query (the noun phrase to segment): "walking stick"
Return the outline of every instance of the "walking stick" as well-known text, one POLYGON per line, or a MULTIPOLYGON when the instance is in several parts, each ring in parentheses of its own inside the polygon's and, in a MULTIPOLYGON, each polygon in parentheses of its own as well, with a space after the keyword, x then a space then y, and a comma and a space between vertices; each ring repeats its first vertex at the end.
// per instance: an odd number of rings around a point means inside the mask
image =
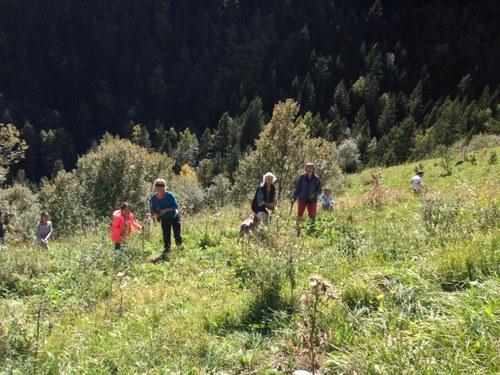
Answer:
POLYGON ((295 203, 295 200, 291 200, 291 204, 288 217, 288 219, 291 215, 294 203, 295 203))

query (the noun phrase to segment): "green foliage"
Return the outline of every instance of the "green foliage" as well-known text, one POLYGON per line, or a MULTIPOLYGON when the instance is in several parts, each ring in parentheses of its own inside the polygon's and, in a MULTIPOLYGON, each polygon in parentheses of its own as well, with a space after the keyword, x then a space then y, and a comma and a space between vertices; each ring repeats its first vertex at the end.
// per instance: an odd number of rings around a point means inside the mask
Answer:
POLYGON ((247 196, 250 190, 253 192, 255 187, 261 182, 263 174, 271 170, 277 177, 277 193, 278 199, 286 199, 291 193, 295 186, 295 181, 307 162, 312 161, 316 164, 316 173, 320 175, 325 183, 330 183, 341 177, 339 168, 332 158, 335 149, 334 144, 323 139, 317 138, 310 138, 308 128, 298 116, 299 108, 298 104, 291 99, 276 105, 273 112, 273 116, 260 135, 256 143, 256 150, 247 155, 241 162, 236 172, 234 190, 237 197, 242 198, 247 196))
POLYGON ((9 123, 5 124, 0 122, 0 185, 4 182, 7 174, 11 166, 13 165, 23 158, 28 146, 25 141, 21 139, 19 130, 13 125, 9 123))
POLYGON ((497 164, 497 158, 498 160, 496 152, 491 152, 490 155, 488 162, 490 165, 494 165, 497 164))
POLYGON ((176 176, 166 183, 169 184, 168 189, 172 191, 176 198, 183 212, 188 213, 192 213, 200 211, 205 205, 205 193, 197 181, 192 179, 181 176, 176 176))
POLYGON ((82 194, 81 198, 90 213, 90 217, 101 220, 105 218, 109 218, 111 213, 124 201, 131 202, 134 212, 138 213, 140 218, 149 208, 148 198, 151 193, 151 185, 156 178, 162 177, 168 181, 173 174, 172 170, 173 162, 170 158, 156 153, 150 153, 145 149, 126 140, 115 139, 103 140, 96 148, 78 160, 76 174, 82 189, 82 194))
POLYGON ((6 243, 20 243, 36 239, 36 225, 40 217, 41 212, 41 208, 38 202, 38 198, 29 188, 17 184, 6 189, 0 189, 0 202, 2 202, 2 209, 4 212, 4 225, 6 232, 6 243))
MULTIPOLYGON (((437 159, 415 162, 424 165, 430 192, 418 197, 408 192, 408 181, 413 164, 375 170, 384 176, 384 198, 375 209, 365 199, 373 169, 349 175, 350 185, 345 194, 337 195, 334 212, 319 211, 314 230, 297 237, 293 234, 294 218, 277 209, 263 236, 252 236, 236 245, 239 226, 247 211, 230 203, 183 217, 183 248, 174 247, 170 262, 152 264, 147 260, 162 248, 161 227, 153 222, 147 238, 134 231, 118 253, 109 239, 109 222, 106 217, 93 232, 59 237, 48 252, 30 244, 8 244, 0 253, 0 368, 9 373, 146 373, 213 374, 217 373, 282 374, 305 368, 318 373, 400 373, 402 368, 409 373, 498 373, 498 311, 500 294, 498 171, 487 160, 493 150, 477 150, 477 165, 465 163, 455 170, 453 179, 441 178, 437 159)), ((77 172, 60 172, 51 184, 43 182, 41 197, 44 203, 64 212, 63 206, 71 204, 70 197, 61 193, 65 183, 75 190, 78 180, 77 172), (61 194, 61 206, 51 195, 61 194)), ((192 193, 193 179, 168 179, 174 193, 192 193)), ((213 185, 226 185, 227 180, 222 179, 213 185)))
POLYGON ((69 166, 74 165, 76 158, 75 146, 73 140, 67 131, 62 128, 55 129, 43 130, 40 133, 40 152, 43 165, 48 176, 55 176, 59 170, 62 170, 65 164, 69 166))
POLYGON ((439 146, 436 152, 440 157, 441 155, 440 165, 442 168, 441 177, 451 176, 453 172, 452 167, 453 155, 451 151, 448 147, 443 146, 439 146))

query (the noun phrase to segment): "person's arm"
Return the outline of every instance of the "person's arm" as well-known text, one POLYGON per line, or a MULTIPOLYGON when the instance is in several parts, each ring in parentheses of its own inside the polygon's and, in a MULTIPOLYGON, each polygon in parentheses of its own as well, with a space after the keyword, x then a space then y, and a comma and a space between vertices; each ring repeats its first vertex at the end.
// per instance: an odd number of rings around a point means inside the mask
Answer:
POLYGON ((47 226, 49 230, 47 236, 45 237, 45 241, 49 241, 47 240, 49 239, 51 235, 53 230, 52 223, 51 221, 48 221, 47 226))
POLYGON ((139 224, 135 222, 134 217, 132 213, 130 213, 130 217, 129 221, 132 228, 136 230, 142 230, 142 226, 139 224))
POLYGON ((315 192, 316 196, 319 196, 321 194, 322 190, 322 186, 321 179, 318 177, 317 176, 318 181, 315 192))

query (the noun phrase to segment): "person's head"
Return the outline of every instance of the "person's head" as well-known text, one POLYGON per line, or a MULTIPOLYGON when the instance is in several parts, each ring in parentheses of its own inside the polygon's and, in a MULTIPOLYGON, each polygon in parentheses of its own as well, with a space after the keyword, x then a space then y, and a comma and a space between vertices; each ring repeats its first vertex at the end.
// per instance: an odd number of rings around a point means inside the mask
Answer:
POLYGON ((332 191, 333 190, 329 187, 325 187, 324 191, 325 195, 329 196, 330 194, 331 196, 332 191))
POLYGON ((310 163, 312 162, 308 163, 307 163, 305 167, 305 170, 308 176, 310 176, 314 174, 315 167, 314 163, 310 163))
POLYGON ((421 178, 424 174, 424 171, 420 170, 417 172, 417 176, 418 174, 421 178))
POLYGON ((276 180, 277 179, 275 175, 273 173, 269 172, 268 172, 264 175, 263 176, 263 182, 269 185, 273 184, 276 180))
POLYGON ((166 188, 166 183, 164 179, 160 178, 159 178, 155 180, 154 185, 154 191, 157 193, 161 193, 165 192, 166 188))
POLYGON ((43 211, 41 214, 40 221, 45 222, 49 221, 50 215, 47 211, 43 211))
POLYGON ((121 211, 125 214, 129 214, 131 211, 131 205, 127 202, 123 202, 120 207, 121 211))

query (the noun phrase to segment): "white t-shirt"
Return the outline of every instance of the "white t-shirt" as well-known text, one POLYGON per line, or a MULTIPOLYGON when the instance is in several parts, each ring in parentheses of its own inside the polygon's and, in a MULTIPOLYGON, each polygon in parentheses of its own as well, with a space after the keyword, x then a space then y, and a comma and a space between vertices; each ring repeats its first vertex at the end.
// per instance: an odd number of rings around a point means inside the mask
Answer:
POLYGON ((414 176, 411 181, 412 185, 412 189, 415 190, 419 190, 422 182, 422 176, 421 178, 418 174, 414 176))

